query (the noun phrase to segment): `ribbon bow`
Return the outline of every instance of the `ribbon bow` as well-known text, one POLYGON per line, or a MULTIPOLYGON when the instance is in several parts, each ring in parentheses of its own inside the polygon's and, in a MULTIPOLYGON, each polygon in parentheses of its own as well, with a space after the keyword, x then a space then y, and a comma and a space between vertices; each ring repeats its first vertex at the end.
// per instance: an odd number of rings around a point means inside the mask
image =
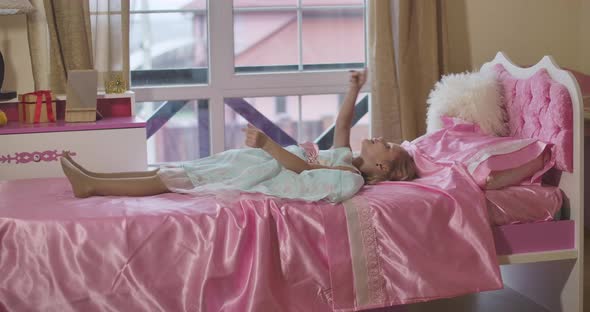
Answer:
POLYGON ((319 164, 319 158, 318 160, 319 152, 318 145, 311 142, 305 142, 298 145, 303 148, 305 152, 307 158, 307 162, 311 164, 319 164))

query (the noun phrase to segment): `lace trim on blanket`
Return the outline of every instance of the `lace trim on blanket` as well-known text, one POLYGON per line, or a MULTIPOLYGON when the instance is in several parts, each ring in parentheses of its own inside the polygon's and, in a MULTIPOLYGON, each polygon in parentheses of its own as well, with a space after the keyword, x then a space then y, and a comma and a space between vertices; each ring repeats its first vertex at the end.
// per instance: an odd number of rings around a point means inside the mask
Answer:
POLYGON ((368 277, 368 288, 370 304, 382 304, 385 300, 385 279, 383 278, 382 269, 378 253, 378 247, 376 231, 371 222, 371 209, 367 203, 362 199, 356 201, 359 203, 356 205, 359 218, 360 231, 362 238, 362 243, 365 251, 366 265, 368 277))

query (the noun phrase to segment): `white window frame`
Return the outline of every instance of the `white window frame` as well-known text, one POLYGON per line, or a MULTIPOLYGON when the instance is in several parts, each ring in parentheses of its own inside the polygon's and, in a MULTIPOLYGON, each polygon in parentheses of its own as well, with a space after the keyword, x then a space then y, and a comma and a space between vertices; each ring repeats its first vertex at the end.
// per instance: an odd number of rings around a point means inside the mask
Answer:
MULTIPOLYGON (((149 102, 173 100, 185 100, 208 99, 209 103, 211 144, 210 149, 212 154, 224 151, 225 126, 224 113, 225 107, 224 98, 239 97, 263 97, 346 93, 348 86, 348 71, 306 71, 302 72, 235 74, 234 69, 233 0, 208 0, 207 8, 208 20, 209 64, 208 62, 209 84, 202 85, 145 86, 132 88, 137 102, 149 102)), ((370 92, 370 80, 360 92, 370 92)), ((365 15, 365 28, 368 19, 365 15)))

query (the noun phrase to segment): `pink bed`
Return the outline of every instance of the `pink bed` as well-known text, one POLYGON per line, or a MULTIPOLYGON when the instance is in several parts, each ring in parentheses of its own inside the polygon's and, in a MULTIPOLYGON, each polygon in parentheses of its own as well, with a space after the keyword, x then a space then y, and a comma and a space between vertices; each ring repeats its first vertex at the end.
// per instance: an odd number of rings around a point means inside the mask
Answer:
POLYGON ((2 253, 0 260, 0 306, 9 311, 35 310, 52 311, 100 311, 112 309, 123 311, 333 311, 347 311, 388 306, 501 288, 496 256, 483 199, 476 204, 467 189, 480 192, 475 184, 458 168, 449 168, 444 172, 423 178, 419 182, 389 183, 365 188, 354 200, 338 205, 281 200, 255 195, 244 195, 237 201, 223 202, 207 196, 197 197, 169 194, 146 198, 118 198, 98 197, 80 200, 74 199, 65 179, 20 180, 0 183, 0 238, 2 253))
MULTIPOLYGON (((0 302, 5 310, 84 311, 122 310, 177 311, 348 311, 382 307, 450 297, 473 292, 498 289, 502 287, 496 255, 497 250, 511 252, 519 251, 505 243, 491 231, 483 192, 463 166, 452 165, 427 173, 419 160, 422 177, 412 182, 390 182, 364 188, 355 198, 338 205, 285 200, 250 194, 226 201, 210 196, 190 196, 171 194, 142 198, 95 197, 86 199, 74 199, 66 179, 19 180, 0 183, 0 238, 2 253, 0 261, 0 302)), ((563 245, 563 239, 552 244, 563 245)))
MULTIPOLYGON (((223 200, 209 196, 190 197, 177 194, 166 194, 147 198, 100 197, 75 200, 65 178, 0 181, 0 311, 355 311, 456 296, 473 292, 502 288, 497 256, 552 250, 570 250, 575 248, 573 235, 574 220, 491 227, 484 194, 464 167, 452 164, 431 172, 412 182, 389 182, 363 188, 353 199, 337 205, 284 200, 257 195, 242 195, 238 198, 223 200)), ((554 150, 558 164, 564 171, 571 170, 571 145, 560 144, 561 150, 554 150)), ((567 142, 568 136, 544 130, 549 142, 567 142)), ((543 96, 547 104, 556 103, 551 96, 543 96)), ((531 127, 520 127, 519 138, 531 127)), ((533 131, 532 136, 541 138, 541 134, 533 131)), ((528 88, 521 88, 526 96, 528 88)))

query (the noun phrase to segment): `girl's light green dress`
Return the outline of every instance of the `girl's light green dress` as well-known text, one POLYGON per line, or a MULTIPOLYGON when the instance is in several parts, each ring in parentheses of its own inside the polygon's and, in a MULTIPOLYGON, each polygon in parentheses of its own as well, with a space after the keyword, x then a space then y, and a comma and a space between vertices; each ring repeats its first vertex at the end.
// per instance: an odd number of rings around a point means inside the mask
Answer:
MULTIPOLYGON (((216 193, 230 190, 255 193, 256 192, 283 198, 316 201, 324 199, 333 202, 340 202, 349 198, 359 191, 364 184, 364 180, 360 174, 349 171, 334 169, 316 169, 302 172, 298 174, 283 167, 271 156, 262 149, 247 148, 230 150, 206 158, 180 163, 176 168, 162 168, 159 173, 162 180, 171 191, 182 193, 216 193)), ((317 162, 326 166, 344 166, 356 169, 352 164, 352 153, 349 147, 343 147, 318 152, 317 162)), ((304 149, 299 146, 290 146, 285 149, 305 160, 309 161, 304 149)))

